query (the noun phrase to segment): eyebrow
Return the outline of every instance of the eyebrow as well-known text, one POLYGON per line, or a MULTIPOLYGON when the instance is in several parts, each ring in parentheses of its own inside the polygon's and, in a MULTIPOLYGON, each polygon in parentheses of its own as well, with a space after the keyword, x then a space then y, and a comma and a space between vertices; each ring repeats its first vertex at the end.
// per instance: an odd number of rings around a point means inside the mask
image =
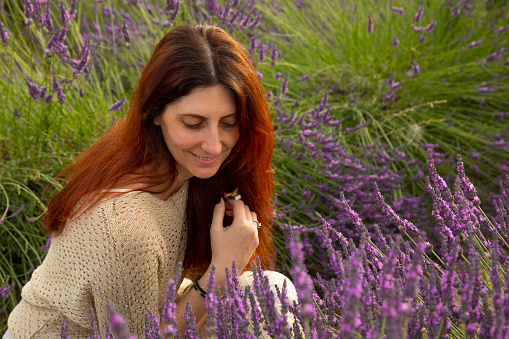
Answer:
MULTIPOLYGON (((179 117, 187 117, 194 118, 207 119, 207 118, 198 114, 194 114, 190 113, 188 114, 178 114, 179 117)), ((221 119, 228 118, 234 116, 236 116, 236 113, 232 113, 225 116, 222 116, 221 119)))

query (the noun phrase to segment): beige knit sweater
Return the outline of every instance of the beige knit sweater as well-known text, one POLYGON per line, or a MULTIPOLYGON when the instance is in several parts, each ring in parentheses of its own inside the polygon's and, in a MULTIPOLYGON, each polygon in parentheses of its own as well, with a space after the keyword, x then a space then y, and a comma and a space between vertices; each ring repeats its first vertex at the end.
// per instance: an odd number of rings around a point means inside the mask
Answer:
POLYGON ((165 202, 145 192, 130 192, 114 198, 101 201, 91 209, 67 222, 62 234, 54 237, 44 262, 34 272, 31 279, 22 290, 22 300, 9 316, 8 326, 15 339, 42 338, 59 338, 62 324, 69 317, 69 333, 71 338, 87 338, 91 335, 90 306, 94 309, 101 337, 105 337, 106 305, 109 300, 113 302, 120 314, 124 316, 131 332, 139 338, 144 338, 145 316, 147 309, 151 309, 159 318, 165 300, 168 281, 173 276, 178 262, 183 261, 186 244, 185 214, 188 188, 188 182, 165 202))

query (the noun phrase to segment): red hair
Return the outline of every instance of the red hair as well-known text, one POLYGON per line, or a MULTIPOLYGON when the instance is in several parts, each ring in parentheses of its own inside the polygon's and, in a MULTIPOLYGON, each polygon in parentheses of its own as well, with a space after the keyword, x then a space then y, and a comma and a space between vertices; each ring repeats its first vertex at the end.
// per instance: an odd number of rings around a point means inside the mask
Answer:
POLYGON ((252 257, 259 256, 265 268, 272 266, 276 260, 271 239, 272 235, 271 220, 273 216, 272 197, 274 193, 274 178, 271 166, 274 141, 274 134, 270 115, 264 97, 264 92, 248 51, 221 28, 206 25, 184 25, 174 28, 161 39, 144 69, 131 102, 128 116, 118 122, 59 174, 67 179, 65 185, 50 202, 44 221, 45 232, 56 234, 61 233, 68 219, 96 204, 105 194, 101 191, 121 186, 143 183, 142 190, 153 194, 168 191, 174 183, 177 176, 175 162, 164 141, 160 127, 154 124, 154 119, 163 113, 167 105, 189 94, 193 89, 221 84, 233 92, 236 105, 236 119, 240 134, 239 139, 231 154, 212 178, 206 179, 190 178, 186 217, 188 237, 184 268, 205 270, 211 261, 210 228, 214 206, 218 197, 238 187, 243 201, 255 212, 263 226, 259 230, 259 245, 252 257))

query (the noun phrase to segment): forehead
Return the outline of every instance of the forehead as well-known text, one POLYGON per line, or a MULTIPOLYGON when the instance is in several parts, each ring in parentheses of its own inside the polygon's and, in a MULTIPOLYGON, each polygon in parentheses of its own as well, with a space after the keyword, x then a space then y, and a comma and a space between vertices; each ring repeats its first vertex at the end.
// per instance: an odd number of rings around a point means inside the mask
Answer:
POLYGON ((176 114, 214 115, 228 115, 236 112, 236 108, 233 91, 220 84, 208 87, 199 87, 194 89, 187 95, 179 99, 167 107, 167 111, 172 111, 176 114))

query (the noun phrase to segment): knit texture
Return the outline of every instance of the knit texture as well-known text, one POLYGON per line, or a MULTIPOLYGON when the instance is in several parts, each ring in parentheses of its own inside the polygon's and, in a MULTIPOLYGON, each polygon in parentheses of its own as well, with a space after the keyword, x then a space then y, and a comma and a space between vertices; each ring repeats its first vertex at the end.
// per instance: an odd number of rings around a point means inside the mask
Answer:
POLYGON ((185 214, 188 188, 187 181, 181 189, 164 202, 149 193, 136 191, 123 194, 117 197, 103 200, 84 213, 69 220, 61 235, 54 237, 44 262, 34 272, 31 279, 23 288, 21 301, 9 316, 8 326, 15 339, 36 338, 59 338, 63 322, 69 317, 69 333, 71 338, 89 338, 91 331, 89 307, 92 307, 96 315, 101 337, 105 337, 105 324, 107 320, 106 306, 108 301, 112 301, 129 326, 129 331, 140 338, 145 337, 145 314, 148 308, 155 312, 159 319, 166 296, 168 280, 174 275, 178 262, 183 262, 186 246, 185 214))

